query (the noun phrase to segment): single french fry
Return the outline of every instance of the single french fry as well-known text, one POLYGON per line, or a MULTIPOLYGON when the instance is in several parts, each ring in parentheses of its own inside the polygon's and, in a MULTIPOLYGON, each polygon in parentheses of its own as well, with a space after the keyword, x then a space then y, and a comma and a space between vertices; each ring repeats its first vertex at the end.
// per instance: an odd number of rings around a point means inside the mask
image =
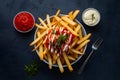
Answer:
POLYGON ((73 12, 73 16, 72 20, 74 20, 76 16, 77 16, 80 11, 81 10, 75 10, 74 14, 73 12))
POLYGON ((77 42, 77 44, 79 44, 88 39, 91 35, 91 33, 88 34, 82 38, 82 39, 77 42))
POLYGON ((72 11, 68 13, 69 17, 69 19, 73 20, 73 14, 72 16, 73 12, 74 11, 72 11))
POLYGON ((46 35, 47 31, 44 31, 42 34, 31 43, 30 42, 30 46, 32 46, 37 43, 40 39, 46 35))
POLYGON ((44 53, 43 51, 44 55, 48 52, 48 51, 46 47, 44 45, 44 53))
POLYGON ((79 24, 80 28, 79 33, 79 37, 81 40, 83 36, 82 32, 82 28, 79 24))
POLYGON ((51 27, 50 16, 48 14, 46 15, 48 27, 51 29, 51 27))
POLYGON ((86 40, 80 44, 76 49, 77 50, 79 50, 83 47, 89 42, 90 42, 90 40, 86 40))
POLYGON ((52 69, 52 59, 49 52, 48 54, 47 52, 48 61, 49 65, 49 69, 52 69))
POLYGON ((46 53, 44 56, 44 59, 48 61, 48 58, 46 53))
POLYGON ((69 71, 73 71, 73 69, 67 56, 66 53, 63 52, 63 57, 68 67, 69 71))
POLYGON ((64 71, 64 69, 61 62, 59 56, 57 59, 57 63, 59 67, 61 73, 65 72, 64 71))
POLYGON ((39 53, 38 53, 41 61, 42 59, 43 61, 43 46, 41 44, 39 48, 39 53))
POLYGON ((43 41, 42 39, 35 47, 32 51, 33 51, 37 50, 43 41))
POLYGON ((40 29, 47 29, 47 27, 42 26, 36 23, 35 22, 35 26, 40 29))
POLYGON ((60 9, 58 9, 55 15, 56 16, 58 16, 60 13, 60 9))
POLYGON ((60 17, 69 24, 75 26, 77 23, 65 16, 60 17))
POLYGON ((43 20, 39 17, 38 18, 38 19, 44 27, 48 27, 47 26, 43 20))
POLYGON ((53 64, 55 64, 57 60, 58 57, 56 53, 53 53, 53 64))
POLYGON ((78 40, 76 37, 74 41, 70 46, 70 49, 75 46, 78 40))
POLYGON ((75 49, 71 49, 69 50, 76 54, 81 54, 79 55, 84 54, 79 51, 75 49))
POLYGON ((74 57, 69 55, 68 58, 69 60, 74 61, 76 60, 74 57))
POLYGON ((77 25, 76 29, 75 27, 75 31, 77 34, 80 30, 80 25, 77 25))

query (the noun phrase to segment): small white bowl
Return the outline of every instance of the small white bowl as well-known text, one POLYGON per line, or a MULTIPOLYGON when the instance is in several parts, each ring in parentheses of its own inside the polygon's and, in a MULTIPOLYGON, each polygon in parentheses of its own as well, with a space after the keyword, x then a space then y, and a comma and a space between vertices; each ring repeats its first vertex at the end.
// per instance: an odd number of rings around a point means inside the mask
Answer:
MULTIPOLYGON (((86 31, 82 24, 76 19, 75 20, 76 22, 81 25, 83 33, 83 37, 84 36, 86 35, 86 31)), ((75 61, 71 62, 71 66, 72 65, 79 61, 83 55, 82 55, 78 57, 75 61)), ((34 41, 36 39, 36 35, 38 28, 37 28, 34 35, 34 41)), ((84 48, 83 53, 84 54, 86 50, 87 46, 87 44, 84 48)), ((51 65, 54 67, 60 67, 56 64, 51 65)), ((43 61, 44 62, 47 64, 49 64, 48 61, 47 62, 44 58, 43 61)), ((67 67, 66 63, 65 65, 64 63, 63 67, 67 67)), ((53 16, 50 16, 50 19, 53 18, 54 14, 53 16)), ((37 54, 39 54, 38 50, 36 50, 37 54)), ((65 14, 60 14, 60 16, 63 15, 65 14)), ((46 18, 44 21, 46 22, 46 18)))
MULTIPOLYGON (((13 21, 14 28, 19 32, 24 33, 30 32, 34 27, 35 21, 34 17, 30 12, 24 11, 20 11, 22 12, 17 13, 14 18, 13 21), (33 22, 32 27, 27 30, 22 30, 18 29, 15 23, 15 19, 21 14, 24 14, 22 13, 27 13, 33 20, 33 22)), ((29 18, 28 17, 28 19, 29 19, 29 18)), ((20 22, 19 23, 20 25, 20 22)))
POLYGON ((94 8, 88 8, 84 10, 82 14, 82 19, 84 23, 88 26, 92 26, 90 27, 95 26, 100 22, 100 14, 98 10, 94 8))

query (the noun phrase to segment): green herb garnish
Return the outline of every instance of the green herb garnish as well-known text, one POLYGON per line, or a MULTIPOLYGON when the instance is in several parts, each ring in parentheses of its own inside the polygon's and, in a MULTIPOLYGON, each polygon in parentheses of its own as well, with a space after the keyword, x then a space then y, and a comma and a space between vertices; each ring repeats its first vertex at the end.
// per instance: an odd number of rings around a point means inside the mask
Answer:
POLYGON ((60 35, 57 40, 58 41, 56 41, 59 46, 61 46, 63 42, 66 42, 64 41, 68 38, 67 37, 66 35, 60 34, 60 35))
POLYGON ((31 77, 37 74, 40 66, 38 62, 34 61, 29 65, 25 65, 24 69, 26 73, 27 73, 29 77, 31 77))
POLYGON ((93 13, 91 16, 92 16, 92 22, 95 18, 94 14, 93 13))

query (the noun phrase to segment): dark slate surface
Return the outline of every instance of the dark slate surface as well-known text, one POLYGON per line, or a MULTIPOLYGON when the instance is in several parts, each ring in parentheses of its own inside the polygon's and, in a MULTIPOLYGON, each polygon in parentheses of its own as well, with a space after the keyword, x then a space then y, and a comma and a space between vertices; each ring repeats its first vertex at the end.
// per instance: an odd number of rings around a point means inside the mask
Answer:
POLYGON ((120 54, 120 39, 119 41, 120 33, 120 15, 119 17, 120 11, 120 1, 118 0, 0 0, 0 80, 28 80, 28 77, 24 70, 24 65, 29 64, 34 60, 39 60, 38 56, 36 54, 32 54, 31 50, 33 48, 29 47, 29 43, 33 40, 35 29, 35 28, 30 32, 26 34, 22 34, 16 31, 13 26, 13 18, 18 12, 23 11, 28 11, 32 13, 38 22, 37 17, 39 16, 44 19, 47 13, 51 15, 56 14, 54 13, 58 10, 56 9, 61 9, 62 13, 66 13, 73 10, 80 9, 81 13, 76 17, 84 26, 88 34, 90 31, 92 34, 91 41, 86 51, 86 55, 84 55, 82 59, 74 65, 73 66, 74 70, 71 74, 65 67, 65 72, 62 74, 60 73, 58 68, 54 68, 51 70, 48 69, 48 65, 41 61, 40 62, 40 69, 38 74, 30 79, 31 80, 120 80, 120 58, 119 60, 120 54), (82 13, 84 9, 88 8, 89 7, 93 7, 97 9, 98 9, 101 14, 101 19, 100 23, 95 27, 97 28, 90 28, 85 25, 84 24, 81 19, 81 14, 82 13), (77 74, 78 69, 81 65, 82 62, 86 57, 89 53, 91 49, 91 45, 95 40, 95 39, 101 36, 104 40, 104 42, 100 48, 92 56, 88 62, 84 71, 81 76, 77 74))

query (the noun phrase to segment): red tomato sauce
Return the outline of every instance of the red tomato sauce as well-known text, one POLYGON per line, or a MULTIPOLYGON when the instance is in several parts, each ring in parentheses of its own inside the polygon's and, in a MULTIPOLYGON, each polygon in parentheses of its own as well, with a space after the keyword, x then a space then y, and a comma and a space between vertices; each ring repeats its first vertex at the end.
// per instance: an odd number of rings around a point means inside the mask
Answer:
POLYGON ((14 20, 14 24, 17 29, 21 31, 27 31, 33 28, 34 24, 34 19, 32 15, 33 14, 31 14, 28 12, 23 11, 23 12, 18 13, 15 18, 14 20))
POLYGON ((52 53, 58 53, 59 55, 63 52, 68 52, 71 44, 72 43, 75 36, 76 35, 74 35, 65 28, 61 28, 61 29, 57 27, 55 29, 51 30, 49 30, 47 35, 45 39, 46 43, 45 41, 47 49, 52 53), (62 39, 65 38, 64 41, 63 43, 63 41, 59 43, 60 40, 62 39))

